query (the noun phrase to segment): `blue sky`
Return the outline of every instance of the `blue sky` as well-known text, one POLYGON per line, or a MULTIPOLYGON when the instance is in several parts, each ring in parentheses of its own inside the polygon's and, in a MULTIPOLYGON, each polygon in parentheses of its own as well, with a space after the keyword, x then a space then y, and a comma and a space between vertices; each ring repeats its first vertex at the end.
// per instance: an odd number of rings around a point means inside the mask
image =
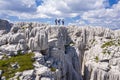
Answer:
POLYGON ((51 24, 54 24, 54 20, 57 18, 64 18, 65 22, 65 25, 74 25, 83 26, 87 25, 94 26, 98 26, 107 27, 113 29, 120 28, 120 0, 0 0, 0 18, 2 19, 6 19, 12 22, 21 21, 28 21, 30 22, 34 21, 43 22, 51 24))

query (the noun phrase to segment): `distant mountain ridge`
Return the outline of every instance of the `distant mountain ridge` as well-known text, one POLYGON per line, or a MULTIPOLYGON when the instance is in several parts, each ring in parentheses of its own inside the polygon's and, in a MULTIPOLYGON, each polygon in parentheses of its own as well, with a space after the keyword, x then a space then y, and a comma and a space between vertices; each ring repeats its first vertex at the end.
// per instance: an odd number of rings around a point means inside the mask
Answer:
POLYGON ((12 26, 12 23, 10 23, 6 20, 4 20, 0 19, 0 30, 7 30, 5 31, 9 32, 12 26))
MULTIPOLYGON (((37 22, 22 22, 10 23, 10 22, 6 20, 0 19, 0 30, 6 30, 8 33, 13 25, 16 26, 21 26, 22 28, 22 26, 30 24, 30 23, 34 25, 35 26, 46 25, 50 25, 48 24, 37 22)), ((116 27, 118 28, 109 28, 112 30, 119 30, 120 28, 120 27, 116 27)), ((105 26, 104 28, 106 28, 105 26)))

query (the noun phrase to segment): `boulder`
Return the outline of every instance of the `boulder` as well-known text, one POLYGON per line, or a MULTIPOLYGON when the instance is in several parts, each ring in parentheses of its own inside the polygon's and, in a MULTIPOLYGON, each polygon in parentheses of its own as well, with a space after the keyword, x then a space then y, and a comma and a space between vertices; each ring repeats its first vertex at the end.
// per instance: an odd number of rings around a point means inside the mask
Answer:
POLYGON ((10 32, 17 33, 20 28, 19 26, 13 26, 10 31, 10 32))
POLYGON ((41 80, 55 80, 48 77, 42 77, 41 80))
POLYGON ((37 34, 38 33, 42 31, 42 30, 45 31, 46 29, 46 27, 45 26, 41 26, 37 27, 36 26, 31 30, 30 35, 30 37, 35 37, 37 34))
POLYGON ((19 51, 26 51, 27 49, 27 44, 25 40, 24 39, 20 39, 16 47, 16 50, 19 51))
POLYGON ((27 41, 28 42, 30 38, 30 29, 28 28, 26 29, 25 30, 25 37, 27 41))
POLYGON ((41 80, 54 80, 54 78, 46 77, 42 77, 41 80))
POLYGON ((6 77, 4 76, 2 76, 1 80, 6 80, 6 77))
POLYGON ((17 34, 10 35, 10 37, 8 39, 8 43, 10 44, 14 44, 18 43, 20 39, 25 39, 25 37, 23 33, 15 33, 17 34))
POLYGON ((51 39, 55 39, 53 38, 57 39, 56 38, 61 42, 61 44, 65 45, 67 40, 67 29, 64 27, 60 27, 54 26, 56 27, 52 26, 54 27, 50 27, 47 29, 48 35, 48 39, 50 40, 51 39))
POLYGON ((44 31, 40 31, 40 32, 36 34, 35 38, 33 37, 30 38, 29 41, 28 45, 31 50, 35 51, 39 51, 48 49, 48 37, 46 32, 44 31))
POLYGON ((48 47, 48 33, 47 35, 46 31, 43 30, 41 31, 40 32, 36 34, 35 39, 36 43, 37 41, 38 46, 38 48, 39 46, 41 50, 46 50, 48 47))
POLYGON ((17 69, 21 67, 19 65, 16 61, 15 63, 11 64, 11 66, 13 69, 17 69))
POLYGON ((4 71, 0 70, 0 80, 1 78, 3 72, 4 71))
POLYGON ((34 59, 35 57, 36 62, 38 62, 40 64, 44 65, 45 63, 45 58, 42 54, 38 52, 34 52, 35 54, 34 59))
POLYGON ((9 37, 9 34, 6 34, 0 37, 0 46, 3 45, 9 44, 8 43, 8 41, 7 41, 9 37))
POLYGON ((2 35, 7 33, 6 30, 0 30, 0 36, 2 36, 2 35))
POLYGON ((19 79, 22 80, 33 80, 35 78, 34 74, 34 70, 25 70, 27 71, 23 71, 23 72, 19 79))

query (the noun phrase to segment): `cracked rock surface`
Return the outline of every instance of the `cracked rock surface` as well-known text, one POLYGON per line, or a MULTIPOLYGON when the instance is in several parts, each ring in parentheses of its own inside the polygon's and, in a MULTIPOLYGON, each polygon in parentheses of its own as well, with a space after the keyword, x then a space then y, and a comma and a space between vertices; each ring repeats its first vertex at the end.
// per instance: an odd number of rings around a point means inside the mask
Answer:
MULTIPOLYGON (((34 55, 35 62, 33 63, 34 67, 34 69, 30 70, 26 70, 22 72, 17 72, 14 77, 10 78, 10 80, 15 80, 18 78, 21 80, 120 80, 120 30, 113 31, 113 30, 108 29, 100 27, 83 27, 67 26, 69 27, 51 25, 39 23, 23 23, 25 22, 21 23, 14 24, 9 33, 3 34, 0 37, 0 59, 2 59, 2 57, 5 53, 8 56, 18 55, 17 54, 18 51, 22 51, 22 53, 33 52, 35 56, 34 55)), ((0 79, 4 80, 6 78, 1 76, 2 78, 0 79)))

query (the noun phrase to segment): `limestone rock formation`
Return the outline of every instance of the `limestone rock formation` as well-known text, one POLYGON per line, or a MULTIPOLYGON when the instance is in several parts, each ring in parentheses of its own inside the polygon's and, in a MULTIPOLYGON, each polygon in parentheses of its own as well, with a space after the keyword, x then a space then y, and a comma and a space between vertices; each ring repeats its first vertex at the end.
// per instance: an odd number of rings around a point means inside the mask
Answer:
POLYGON ((1 36, 0 39, 0 46, 3 45, 7 44, 9 42, 7 41, 9 37, 8 33, 7 35, 1 36))
MULTIPOLYGON (((28 23, 23 22, 14 24, 9 33, 0 35, 0 60, 5 54, 9 57, 16 55, 17 57, 17 51, 21 51, 25 53, 33 52, 34 53, 34 57, 32 58, 36 61, 33 63, 34 69, 30 70, 26 70, 22 72, 17 72, 14 77, 10 78, 10 80, 14 80, 19 78, 21 80, 120 80, 120 30, 112 30, 100 27, 81 27, 69 26, 67 27, 50 25, 41 23, 28 23)), ((5 77, 1 76, 1 77, 5 79, 5 77)))
POLYGON ((17 33, 20 28, 19 26, 12 26, 11 30, 10 31, 10 32, 17 33))
POLYGON ((28 44, 30 49, 34 51, 39 51, 48 49, 48 36, 46 32, 47 31, 42 30, 44 31, 40 31, 36 32, 36 33, 35 37, 31 37, 29 40, 29 44, 28 44))
POLYGON ((25 37, 23 33, 18 33, 14 34, 13 32, 13 34, 9 36, 8 43, 13 44, 18 43, 20 39, 25 39, 25 37))
POLYGON ((16 50, 19 51, 26 51, 28 47, 26 44, 26 41, 24 39, 20 39, 16 47, 16 50))
POLYGON ((0 36, 2 36, 2 35, 7 33, 6 30, 0 30, 0 36))

